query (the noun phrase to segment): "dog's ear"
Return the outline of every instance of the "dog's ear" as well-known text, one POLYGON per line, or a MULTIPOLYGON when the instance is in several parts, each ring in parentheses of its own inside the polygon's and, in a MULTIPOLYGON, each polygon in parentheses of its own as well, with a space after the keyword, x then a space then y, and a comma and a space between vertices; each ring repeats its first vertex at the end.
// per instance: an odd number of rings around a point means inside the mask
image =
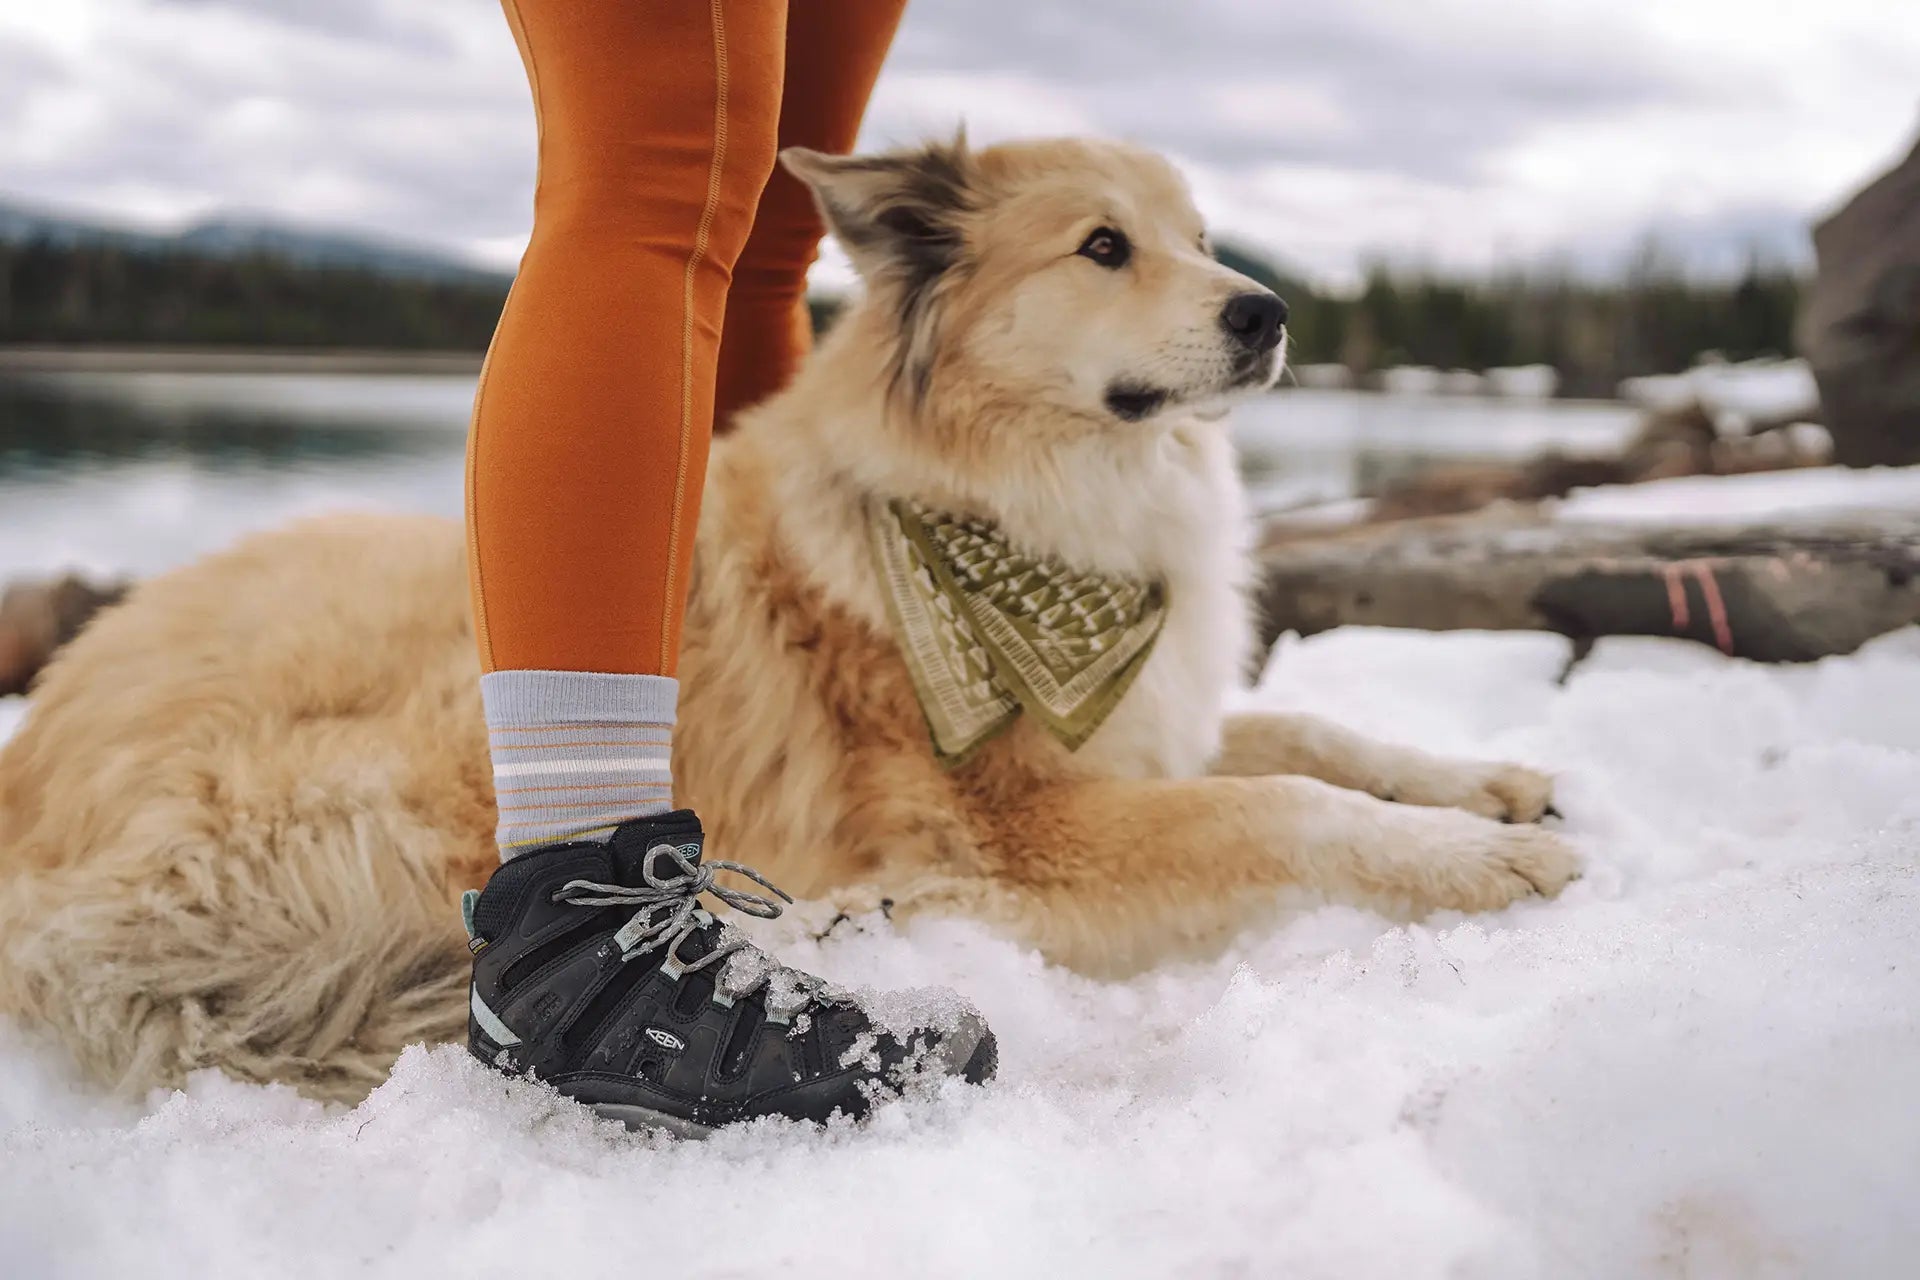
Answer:
POLYGON ((870 285, 901 274, 916 284, 951 267, 963 246, 962 220, 980 201, 975 161, 962 133, 949 143, 874 155, 835 156, 799 147, 784 148, 779 157, 788 170, 810 187, 826 222, 870 285))
POLYGON ((962 132, 950 143, 870 156, 833 156, 793 146, 780 152, 786 168, 810 187, 826 222, 875 297, 884 299, 898 311, 900 339, 894 362, 894 383, 917 406, 926 396, 933 374, 944 282, 951 280, 964 255, 966 216, 981 206, 983 189, 977 165, 962 132))

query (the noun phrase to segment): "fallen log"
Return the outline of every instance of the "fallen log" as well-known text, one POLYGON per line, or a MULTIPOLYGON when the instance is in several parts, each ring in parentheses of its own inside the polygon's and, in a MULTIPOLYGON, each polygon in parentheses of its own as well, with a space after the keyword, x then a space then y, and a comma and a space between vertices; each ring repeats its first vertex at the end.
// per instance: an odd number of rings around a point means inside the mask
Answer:
POLYGON ((13 583, 0 592, 0 697, 25 693, 34 678, 59 647, 69 642, 95 613, 124 596, 130 584, 119 582, 96 584, 71 574, 52 580, 27 580, 13 583))
MULTIPOLYGON (((1475 513, 1345 527, 1313 537, 1283 526, 1262 550, 1257 600, 1263 650, 1287 630, 1307 635, 1349 624, 1433 630, 1550 630, 1584 643, 1603 635, 1677 636, 1712 645, 1732 655, 1763 661, 1804 661, 1852 651, 1876 635, 1920 622, 1920 514, 1890 513, 1768 522, 1764 525, 1649 528, 1557 521, 1539 507, 1507 505, 1475 513)), ((69 574, 59 579, 15 582, 0 593, 0 696, 23 693, 57 649, 72 639, 95 613, 123 597, 130 583, 97 584, 69 574)))
POLYGON ((1707 643, 1729 654, 1764 661, 1804 661, 1852 651, 1874 636, 1920 621, 1920 514, 1882 513, 1786 520, 1751 526, 1658 527, 1559 522, 1537 507, 1508 507, 1479 513, 1361 526, 1318 537, 1290 536, 1263 549, 1258 600, 1264 645, 1288 631, 1310 634, 1349 624, 1436 630, 1550 630, 1583 643, 1604 635, 1676 636, 1707 643))

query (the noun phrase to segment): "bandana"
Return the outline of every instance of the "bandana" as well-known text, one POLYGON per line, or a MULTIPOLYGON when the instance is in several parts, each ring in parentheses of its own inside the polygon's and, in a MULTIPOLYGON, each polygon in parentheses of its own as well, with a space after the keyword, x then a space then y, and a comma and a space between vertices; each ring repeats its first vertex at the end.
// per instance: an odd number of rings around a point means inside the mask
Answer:
POLYGON ((1124 695, 1152 650, 1166 615, 1161 585, 1082 572, 1013 548, 990 523, 932 512, 910 501, 869 502, 870 534, 893 621, 938 757, 947 768, 957 766, 1026 710, 1072 751, 1096 731, 1124 695))

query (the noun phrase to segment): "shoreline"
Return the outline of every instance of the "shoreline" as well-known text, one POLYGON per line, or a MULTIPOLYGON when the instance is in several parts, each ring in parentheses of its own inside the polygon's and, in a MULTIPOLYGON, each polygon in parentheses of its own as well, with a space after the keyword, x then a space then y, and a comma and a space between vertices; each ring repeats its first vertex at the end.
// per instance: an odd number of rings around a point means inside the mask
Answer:
POLYGON ((0 376, 162 372, 206 374, 342 374, 410 376, 431 375, 478 375, 485 353, 460 351, 403 351, 344 348, 244 348, 21 345, 0 347, 0 376))

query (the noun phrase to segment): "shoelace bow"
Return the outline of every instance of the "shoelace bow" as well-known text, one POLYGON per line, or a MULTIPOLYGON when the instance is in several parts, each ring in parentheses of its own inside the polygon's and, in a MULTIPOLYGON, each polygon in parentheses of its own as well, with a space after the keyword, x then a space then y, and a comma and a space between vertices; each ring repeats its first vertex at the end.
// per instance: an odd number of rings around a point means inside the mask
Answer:
POLYGON ((637 907, 634 916, 614 936, 626 959, 665 946, 662 969, 671 977, 708 968, 726 958, 728 962, 716 977, 716 992, 731 1001, 767 987, 767 1016, 783 1023, 806 1006, 825 986, 819 979, 778 964, 732 927, 724 924, 711 950, 694 961, 683 961, 677 951, 687 937, 713 923, 715 917, 697 905, 699 896, 705 892, 746 915, 774 920, 784 912, 780 902, 749 891, 726 888, 715 883, 715 872, 730 871, 752 880, 787 904, 794 899, 758 872, 742 864, 723 860, 695 863, 670 844, 650 848, 641 860, 642 886, 613 885, 582 879, 568 881, 552 894, 552 901, 587 907, 637 907), (679 875, 656 875, 655 860, 669 857, 680 869, 679 875))

